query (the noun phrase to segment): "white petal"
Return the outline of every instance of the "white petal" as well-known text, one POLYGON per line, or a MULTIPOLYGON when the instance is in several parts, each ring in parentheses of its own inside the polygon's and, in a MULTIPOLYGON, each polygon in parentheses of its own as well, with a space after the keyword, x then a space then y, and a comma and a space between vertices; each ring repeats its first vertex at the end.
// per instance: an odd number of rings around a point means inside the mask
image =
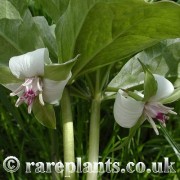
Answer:
POLYGON ((59 104, 59 100, 61 99, 65 86, 70 78, 71 78, 71 72, 68 77, 65 80, 61 81, 56 81, 47 79, 43 79, 43 98, 45 102, 52 104, 59 104))
POLYGON ((158 89, 157 90, 156 95, 152 96, 149 101, 154 101, 158 102, 160 100, 169 96, 173 93, 174 89, 174 87, 172 83, 164 77, 156 74, 153 74, 157 82, 158 89))
POLYGON ((114 117, 117 123, 121 126, 126 128, 130 128, 135 125, 135 124, 138 120, 142 114, 143 112, 144 107, 144 103, 139 101, 137 101, 132 98, 128 96, 128 97, 123 96, 124 93, 120 90, 119 90, 117 94, 114 106, 114 117))
POLYGON ((46 63, 50 63, 49 54, 48 50, 46 48, 42 48, 19 56, 12 57, 9 62, 9 67, 13 75, 17 77, 18 78, 25 79, 23 78, 28 78, 36 76, 43 76, 44 74, 44 64, 46 63))

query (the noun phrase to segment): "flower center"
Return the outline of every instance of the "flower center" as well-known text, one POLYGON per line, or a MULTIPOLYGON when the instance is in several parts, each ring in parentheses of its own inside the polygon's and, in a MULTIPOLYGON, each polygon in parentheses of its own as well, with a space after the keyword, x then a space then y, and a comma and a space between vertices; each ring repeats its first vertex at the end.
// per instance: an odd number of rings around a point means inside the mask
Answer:
POLYGON ((144 110, 145 114, 149 117, 159 120, 160 122, 164 124, 165 122, 169 117, 166 115, 170 113, 173 114, 177 114, 171 110, 173 110, 173 108, 168 108, 170 107, 165 106, 158 102, 148 102, 150 103, 146 103, 144 110))
POLYGON ((168 114, 170 113, 171 114, 176 114, 176 112, 172 111, 174 109, 166 106, 165 106, 158 102, 148 102, 147 104, 146 102, 144 109, 144 113, 146 116, 148 120, 152 126, 158 136, 159 133, 153 120, 153 119, 157 119, 159 121, 165 126, 166 119, 167 121, 169 118, 168 114))
POLYGON ((25 82, 9 95, 14 96, 19 96, 18 100, 16 102, 15 106, 17 107, 23 103, 24 101, 28 106, 28 113, 31 113, 33 104, 36 97, 37 96, 39 96, 39 100, 42 105, 44 105, 44 103, 42 95, 42 82, 40 78, 38 77, 31 77, 33 78, 29 78, 25 79, 25 82))
POLYGON ((168 117, 166 114, 159 112, 158 111, 158 115, 157 113, 155 120, 156 119, 163 123, 164 125, 165 123, 165 121, 169 119, 169 115, 168 117))

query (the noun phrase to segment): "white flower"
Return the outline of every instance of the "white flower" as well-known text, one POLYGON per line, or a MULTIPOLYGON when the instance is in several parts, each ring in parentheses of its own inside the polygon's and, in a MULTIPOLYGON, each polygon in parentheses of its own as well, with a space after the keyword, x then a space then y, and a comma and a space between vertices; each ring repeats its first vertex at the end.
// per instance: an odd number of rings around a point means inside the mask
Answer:
POLYGON ((4 86, 12 91, 11 96, 19 96, 19 97, 15 105, 17 107, 24 102, 28 105, 28 113, 31 113, 33 104, 36 98, 38 97, 41 105, 44 105, 44 102, 52 104, 58 104, 59 100, 61 99, 64 88, 71 76, 71 72, 67 78, 61 81, 56 81, 44 78, 43 79, 44 73, 44 68, 45 64, 51 64, 51 62, 49 58, 49 53, 47 49, 46 48, 42 48, 36 50, 32 52, 29 52, 23 55, 12 57, 9 62, 9 66, 10 70, 15 77, 23 81, 21 82, 23 83, 17 83, 3 84, 4 86))
MULTIPOLYGON (((117 123, 121 126, 126 128, 130 128, 133 127, 141 116, 144 115, 144 118, 148 120, 152 126, 158 136, 159 133, 157 129, 156 125, 154 121, 155 119, 159 121, 164 125, 165 125, 165 121, 168 119, 168 115, 169 113, 173 114, 177 114, 171 110, 174 108, 170 108, 165 106, 161 103, 160 104, 160 100, 169 96, 173 93, 174 89, 172 83, 162 76, 155 74, 154 73, 154 77, 157 82, 157 90, 156 94, 149 99, 148 102, 138 101, 137 101, 131 97, 128 96, 124 91, 120 90, 118 91, 114 106, 114 116, 117 123)), ((139 93, 137 94, 143 97, 143 94, 139 93)))

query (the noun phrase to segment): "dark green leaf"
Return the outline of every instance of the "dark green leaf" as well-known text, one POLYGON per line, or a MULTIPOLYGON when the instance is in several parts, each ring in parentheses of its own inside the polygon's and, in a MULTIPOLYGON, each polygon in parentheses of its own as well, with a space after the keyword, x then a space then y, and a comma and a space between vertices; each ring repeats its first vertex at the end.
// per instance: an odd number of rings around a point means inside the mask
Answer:
POLYGON ((40 104, 38 100, 36 100, 33 105, 33 112, 37 120, 43 125, 49 128, 56 129, 56 119, 54 110, 52 105, 47 105, 47 104, 43 106, 40 104))
POLYGON ((75 58, 62 64, 57 64, 45 65, 44 76, 44 78, 50 79, 55 81, 59 81, 64 80, 68 77, 71 70, 75 63, 75 62, 79 56, 78 54, 75 58))
POLYGON ((180 36, 180 6, 174 3, 168 2, 161 2, 152 4, 146 3, 142 0, 122 0, 117 3, 97 3, 89 10, 88 14, 82 10, 77 12, 78 14, 78 18, 71 12, 72 8, 71 6, 62 18, 57 28, 58 41, 62 37, 59 43, 59 53, 63 60, 67 60, 67 57, 71 57, 73 53, 81 55, 80 59, 74 67, 73 72, 74 76, 90 71, 94 70, 101 67, 124 59, 156 43, 161 40, 169 38, 175 38, 180 36), (83 11, 84 22, 78 22, 83 11), (74 27, 79 27, 75 31, 74 27))
POLYGON ((21 16, 22 18, 24 14, 28 7, 28 4, 27 0, 19 0, 21 1, 17 0, 8 0, 10 3, 11 1, 11 3, 19 12, 21 16))
POLYGON ((66 9, 68 5, 70 0, 38 0, 38 3, 42 6, 44 11, 52 18, 54 22, 57 22, 60 17, 66 9))

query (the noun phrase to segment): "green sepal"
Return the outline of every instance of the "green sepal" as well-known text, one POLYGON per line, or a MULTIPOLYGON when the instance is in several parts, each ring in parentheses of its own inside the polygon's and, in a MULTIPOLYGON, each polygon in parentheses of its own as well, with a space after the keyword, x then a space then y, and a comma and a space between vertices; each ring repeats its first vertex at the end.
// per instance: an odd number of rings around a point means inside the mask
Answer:
POLYGON ((138 101, 143 101, 143 97, 139 96, 137 93, 127 90, 122 89, 122 91, 126 92, 128 95, 129 96, 138 101))
POLYGON ((13 75, 8 67, 4 66, 0 66, 0 84, 4 84, 17 83, 21 82, 21 80, 16 78, 14 75, 13 77, 13 75))
POLYGON ((145 75, 144 78, 144 96, 143 101, 148 101, 151 97, 155 95, 157 91, 157 82, 154 77, 153 75, 147 67, 138 59, 138 60, 140 63, 143 69, 145 75))
POLYGON ((64 63, 60 64, 51 64, 45 65, 44 74, 44 78, 51 79, 49 80, 59 81, 64 80, 68 77, 70 72, 76 61, 79 56, 78 54, 75 58, 64 63))
POLYGON ((38 99, 36 99, 33 105, 33 112, 36 118, 39 122, 40 123, 44 126, 48 127, 46 128, 56 129, 56 119, 54 110, 52 105, 48 105, 46 104, 43 106, 40 104, 38 99))

